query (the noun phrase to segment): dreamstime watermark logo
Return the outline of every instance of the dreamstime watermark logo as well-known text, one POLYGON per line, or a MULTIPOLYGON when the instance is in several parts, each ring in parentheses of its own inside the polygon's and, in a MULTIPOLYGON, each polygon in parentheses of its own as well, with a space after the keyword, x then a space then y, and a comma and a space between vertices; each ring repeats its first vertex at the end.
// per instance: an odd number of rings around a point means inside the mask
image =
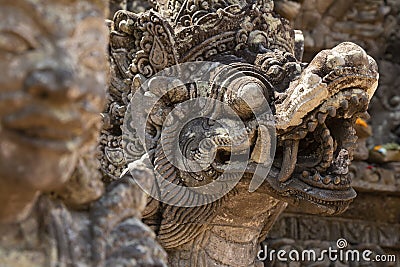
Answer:
POLYGON ((281 249, 279 250, 271 249, 270 250, 266 244, 257 254, 257 258, 262 261, 273 262, 277 260, 281 262, 322 262, 327 260, 331 262, 337 262, 337 261, 345 263, 354 262, 396 262, 396 255, 391 255, 377 254, 373 251, 369 249, 357 250, 359 249, 350 249, 347 240, 343 238, 339 238, 336 242, 336 247, 329 246, 327 249, 322 249, 318 251, 314 249, 302 249, 304 250, 292 249, 287 250, 281 249))
POLYGON ((170 205, 187 207, 200 206, 214 201, 222 197, 232 190, 246 172, 253 174, 249 188, 251 192, 257 189, 265 179, 271 167, 275 152, 276 138, 274 118, 268 103, 268 91, 272 86, 258 77, 249 75, 250 70, 237 69, 233 67, 214 62, 192 62, 180 64, 164 70, 146 80, 141 81, 127 108, 122 128, 124 153, 127 163, 142 161, 155 171, 155 183, 151 186, 140 181, 136 181, 147 194, 160 201, 170 205), (204 180, 204 176, 212 179, 204 180))

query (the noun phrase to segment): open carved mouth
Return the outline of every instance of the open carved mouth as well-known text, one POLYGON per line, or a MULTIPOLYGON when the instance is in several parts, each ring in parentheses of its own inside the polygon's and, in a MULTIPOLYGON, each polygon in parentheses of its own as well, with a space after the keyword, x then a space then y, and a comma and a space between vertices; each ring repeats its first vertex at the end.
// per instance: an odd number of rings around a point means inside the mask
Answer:
POLYGON ((280 182, 284 182, 288 180, 290 175, 293 171, 302 173, 302 180, 313 185, 331 189, 346 188, 350 186, 350 181, 345 177, 348 172, 348 166, 352 158, 353 150, 357 139, 353 125, 356 118, 363 112, 365 112, 368 104, 368 97, 363 90, 355 89, 349 89, 351 90, 341 91, 329 101, 325 101, 321 106, 306 116, 303 123, 281 137, 286 146, 283 158, 282 167, 283 171, 279 178, 280 182))
MULTIPOLYGON (((357 137, 353 128, 356 118, 364 113, 367 109, 369 100, 367 93, 363 90, 354 88, 341 91, 323 103, 304 118, 302 123, 282 135, 278 135, 280 139, 272 173, 267 181, 280 197, 285 194, 292 197, 285 198, 290 202, 302 206, 301 199, 324 207, 333 209, 330 213, 342 212, 356 195, 352 188, 348 168, 351 162, 356 144, 357 137), (275 175, 274 179, 269 178, 275 175)), ((305 203, 308 207, 310 203, 305 203)))

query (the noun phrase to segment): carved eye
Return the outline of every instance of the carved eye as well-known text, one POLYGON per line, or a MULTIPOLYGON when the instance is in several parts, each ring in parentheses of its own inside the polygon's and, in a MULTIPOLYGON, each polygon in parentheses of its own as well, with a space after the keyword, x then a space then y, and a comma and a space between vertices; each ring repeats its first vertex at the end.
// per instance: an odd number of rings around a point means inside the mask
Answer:
POLYGON ((0 51, 1 51, 18 54, 32 49, 34 48, 33 46, 27 39, 20 35, 16 33, 8 31, 2 31, 4 32, 0 32, 0 51))
POLYGON ((106 58, 105 52, 99 47, 94 47, 90 49, 81 54, 80 60, 83 65, 93 70, 100 70, 104 69, 106 58))
MULTIPOLYGON (((231 103, 230 105, 242 119, 247 119, 257 114, 261 114, 267 108, 268 104, 266 97, 263 92, 265 91, 263 87, 257 79, 250 77, 241 77, 236 79, 231 88, 232 91, 236 92, 236 96, 234 98, 227 100, 231 103)), ((228 98, 230 97, 228 94, 228 98)))

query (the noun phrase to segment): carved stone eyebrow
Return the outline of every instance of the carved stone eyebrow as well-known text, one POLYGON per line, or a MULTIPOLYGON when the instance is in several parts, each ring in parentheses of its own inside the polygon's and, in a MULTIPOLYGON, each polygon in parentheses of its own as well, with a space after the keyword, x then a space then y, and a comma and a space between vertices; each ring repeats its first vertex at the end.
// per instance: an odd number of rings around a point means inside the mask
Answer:
POLYGON ((35 37, 42 31, 40 26, 37 23, 34 18, 27 14, 25 9, 15 6, 9 4, 4 6, 0 10, 0 17, 2 18, 0 22, 0 34, 9 33, 14 34, 22 39, 26 42, 32 47, 38 47, 38 41, 35 37))
MULTIPOLYGON (((74 36, 78 36, 83 34, 90 33, 96 34, 97 33, 93 33, 94 28, 96 31, 100 29, 102 27, 97 26, 100 20, 102 23, 103 21, 100 17, 96 16, 88 16, 77 23, 73 33, 74 36)), ((106 30, 106 27, 103 27, 104 31, 106 30)), ((96 41, 94 40, 86 40, 89 41, 96 41)))

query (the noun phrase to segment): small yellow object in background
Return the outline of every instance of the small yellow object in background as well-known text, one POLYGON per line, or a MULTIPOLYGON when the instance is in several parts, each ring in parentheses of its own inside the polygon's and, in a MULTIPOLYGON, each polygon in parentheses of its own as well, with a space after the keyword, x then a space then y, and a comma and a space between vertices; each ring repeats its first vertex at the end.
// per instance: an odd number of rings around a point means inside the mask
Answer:
POLYGON ((360 118, 357 118, 356 123, 358 125, 364 127, 368 127, 368 125, 366 121, 360 118))

